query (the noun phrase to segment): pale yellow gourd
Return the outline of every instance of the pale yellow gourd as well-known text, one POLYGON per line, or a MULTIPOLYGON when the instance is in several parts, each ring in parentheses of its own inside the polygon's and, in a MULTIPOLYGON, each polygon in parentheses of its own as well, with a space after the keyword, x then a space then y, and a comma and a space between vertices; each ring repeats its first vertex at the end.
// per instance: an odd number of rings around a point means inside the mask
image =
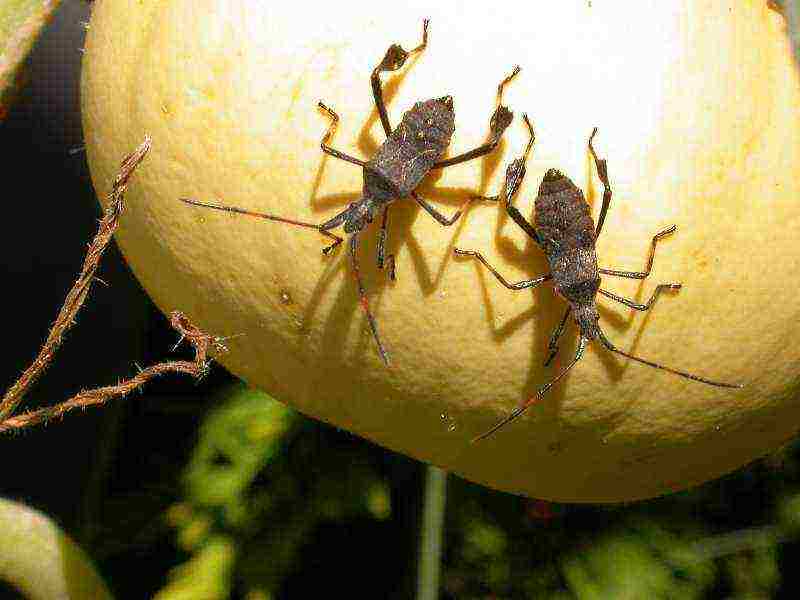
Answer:
POLYGON ((102 199, 122 158, 150 134, 154 148, 133 179, 118 240, 134 272, 162 311, 181 309, 208 332, 236 336, 222 361, 232 372, 303 412, 488 486, 541 498, 568 501, 615 501, 649 497, 700 483, 744 464, 791 438, 800 422, 799 367, 800 193, 800 92, 781 16, 762 1, 560 2, 471 3, 410 1, 398 12, 390 4, 249 2, 242 0, 105 0, 95 4, 86 49, 82 88, 86 146, 94 182, 102 199), (551 167, 559 168, 583 188, 597 215, 602 189, 586 147, 592 127, 600 128, 594 145, 607 161, 614 197, 597 250, 601 267, 640 270, 654 233, 674 223, 678 232, 659 245, 652 276, 643 282, 605 278, 604 288, 644 302, 657 283, 681 281, 682 291, 665 295, 644 315, 600 298, 601 321, 608 337, 624 350, 714 379, 748 384, 736 391, 710 387, 627 361, 593 345, 573 372, 526 415, 482 443, 470 445, 469 438, 485 430, 551 378, 575 350, 575 327, 568 328, 555 368, 543 369, 547 342, 565 306, 549 286, 512 293, 471 261, 453 257, 453 247, 479 250, 511 281, 546 273, 544 255, 495 203, 476 203, 455 227, 443 228, 407 199, 391 205, 388 251, 397 254, 397 283, 375 267, 376 222, 363 237, 359 256, 373 310, 393 362, 390 370, 381 364, 360 308, 345 251, 322 257, 327 239, 310 230, 183 205, 181 196, 321 223, 361 194, 361 169, 323 155, 318 145, 329 121, 315 106, 322 99, 342 116, 333 146, 365 159, 384 141, 368 78, 392 42, 411 48, 419 42, 423 17, 431 17, 429 46, 397 73, 383 76, 393 124, 415 101, 450 94, 455 98, 456 127, 450 154, 477 146, 486 137, 498 82, 518 63, 523 71, 506 89, 505 101, 517 116, 496 153, 431 175, 420 191, 449 215, 466 195, 498 193, 506 166, 528 142, 521 112, 531 117, 537 136, 517 206, 529 217, 540 178, 551 167))

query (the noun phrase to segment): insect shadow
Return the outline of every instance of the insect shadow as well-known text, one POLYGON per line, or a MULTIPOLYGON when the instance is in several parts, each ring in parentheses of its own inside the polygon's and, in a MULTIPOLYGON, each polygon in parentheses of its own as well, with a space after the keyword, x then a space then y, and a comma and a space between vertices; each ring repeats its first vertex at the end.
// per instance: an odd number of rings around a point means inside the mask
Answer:
MULTIPOLYGON (((521 415, 524 411, 540 399, 578 363, 590 341, 599 341, 605 349, 634 361, 707 385, 724 388, 740 388, 744 385, 716 381, 654 362, 619 349, 606 336, 600 326, 596 300, 597 293, 635 310, 648 311, 663 291, 681 289, 681 283, 659 283, 648 301, 642 304, 601 288, 601 275, 641 280, 647 278, 651 271, 658 242, 676 230, 675 224, 659 232, 652 238, 645 271, 625 271, 598 267, 595 247, 597 238, 601 232, 610 204, 612 192, 608 177, 606 160, 598 157, 592 144, 597 128, 591 132, 588 146, 604 189, 601 209, 596 226, 582 191, 566 176, 556 169, 547 170, 535 200, 534 223, 529 222, 512 203, 525 175, 525 162, 535 140, 533 128, 525 113, 523 118, 529 130, 530 138, 523 155, 510 163, 507 169, 503 200, 507 215, 542 249, 549 266, 549 273, 511 284, 478 251, 455 248, 455 254, 476 260, 492 273, 499 282, 510 290, 522 290, 536 287, 547 281, 553 281, 556 293, 567 301, 568 305, 548 344, 549 352, 544 364, 548 366, 557 354, 559 342, 571 314, 579 332, 578 345, 574 358, 533 396, 523 402, 507 416, 486 432, 474 438, 473 443, 486 438, 521 415)), ((483 198, 492 201, 500 201, 500 195, 483 198)))
POLYGON ((404 114, 399 125, 392 129, 386 108, 380 73, 399 70, 409 57, 424 50, 427 45, 429 20, 423 22, 422 42, 415 48, 407 52, 399 44, 392 44, 381 61, 372 71, 370 82, 377 111, 387 138, 370 159, 365 161, 335 149, 329 143, 339 121, 338 113, 320 101, 317 105, 329 115, 330 124, 321 141, 321 148, 324 153, 363 168, 363 182, 362 196, 333 217, 320 224, 297 220, 238 207, 207 203, 185 198, 180 200, 191 205, 266 219, 289 225, 315 229, 332 241, 321 251, 327 255, 346 240, 330 231, 342 227, 347 236, 351 272, 355 280, 360 305, 366 317, 381 359, 389 366, 389 357, 380 337, 364 286, 357 254, 359 236, 379 213, 382 218, 377 241, 377 264, 379 269, 387 269, 390 280, 396 279, 394 254, 386 254, 386 239, 390 205, 397 199, 410 197, 442 226, 452 226, 463 213, 469 203, 481 197, 474 194, 468 195, 453 215, 447 218, 416 191, 428 171, 449 167, 489 154, 497 147, 504 132, 513 119, 513 114, 502 102, 502 89, 519 71, 519 67, 500 82, 497 106, 490 119, 490 135, 486 142, 477 147, 449 158, 442 158, 455 131, 453 99, 450 95, 418 102, 404 114))

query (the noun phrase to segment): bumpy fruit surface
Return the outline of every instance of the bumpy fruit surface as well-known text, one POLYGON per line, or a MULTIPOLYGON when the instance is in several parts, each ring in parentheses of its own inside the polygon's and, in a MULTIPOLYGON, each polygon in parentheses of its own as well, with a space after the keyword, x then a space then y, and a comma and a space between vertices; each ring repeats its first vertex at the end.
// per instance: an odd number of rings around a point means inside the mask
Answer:
POLYGON ((163 310, 181 309, 211 333, 237 336, 222 361, 232 372, 302 411, 392 448, 494 488, 559 501, 634 500, 684 488, 732 470, 790 439, 800 422, 797 393, 800 376, 800 304, 796 299, 800 268, 800 119, 800 87, 788 51, 783 18, 763 2, 508 2, 502 5, 411 1, 400 12, 347 0, 316 10, 305 4, 229 0, 106 0, 95 4, 85 55, 83 102, 87 152, 100 199, 107 192, 120 159, 150 133, 154 149, 133 180, 119 242, 137 277, 163 310), (565 306, 547 284, 534 291, 510 292, 473 262, 453 257, 453 247, 479 250, 511 281, 546 273, 544 255, 494 203, 475 204, 455 227, 443 228, 409 200, 391 207, 388 250, 397 255, 397 283, 375 267, 376 222, 363 237, 360 252, 363 275, 393 367, 382 366, 359 306, 345 251, 323 258, 324 239, 318 232, 186 206, 177 200, 184 196, 322 223, 361 194, 361 169, 322 154, 318 145, 329 121, 315 106, 320 98, 342 115, 332 145, 355 156, 369 157, 384 139, 370 91, 369 74, 393 41, 409 49, 419 43, 423 16, 431 17, 429 47, 399 72, 383 77, 393 124, 417 100, 452 94, 457 120, 450 154, 476 146, 486 137, 498 82, 518 63, 523 69, 504 97, 518 117, 493 155, 430 175, 421 192, 448 213, 469 193, 494 194, 501 188, 505 166, 528 142, 520 113, 529 113, 538 135, 517 205, 529 217, 540 179, 548 168, 558 167, 584 189, 597 217, 602 190, 585 144, 597 125, 596 149, 606 158, 615 196, 597 250, 601 267, 640 270, 653 234, 675 222, 677 233, 659 245, 652 276, 644 282, 605 278, 604 288, 645 302, 657 283, 681 281, 682 291, 665 295, 644 315, 601 297, 601 321, 609 338, 628 352, 712 378, 748 384, 738 392, 708 387, 613 356, 594 344, 570 375, 522 418, 479 445, 467 443, 551 378, 576 349, 575 328, 568 328, 555 367, 543 368, 547 342, 565 306))

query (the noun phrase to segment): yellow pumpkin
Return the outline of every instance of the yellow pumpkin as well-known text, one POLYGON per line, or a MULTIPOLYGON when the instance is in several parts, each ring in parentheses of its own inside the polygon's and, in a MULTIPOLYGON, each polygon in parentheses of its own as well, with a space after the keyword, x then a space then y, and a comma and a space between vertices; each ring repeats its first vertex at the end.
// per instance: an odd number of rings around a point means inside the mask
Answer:
POLYGON ((181 309, 210 333, 236 336, 222 362, 231 372, 303 412, 493 488, 560 501, 618 501, 648 497, 691 486, 732 470, 786 441, 797 430, 800 351, 799 257, 800 87, 790 56, 783 17, 762 1, 546 2, 473 3, 408 1, 400 8, 345 0, 324 5, 225 0, 103 0, 94 6, 82 80, 85 141, 98 196, 104 198, 120 159, 150 134, 154 149, 134 177, 118 241, 134 272, 162 311, 181 309), (418 45, 424 16, 430 18, 429 45, 398 72, 382 76, 392 124, 419 99, 453 95, 456 127, 449 151, 452 156, 485 140, 499 82, 518 63, 523 71, 507 86, 504 101, 517 115, 496 152, 484 158, 430 174, 419 191, 448 215, 470 194, 494 194, 502 189, 505 167, 529 141, 521 112, 532 119, 537 136, 516 205, 529 218, 542 175, 557 167, 584 190, 596 218, 603 190, 587 148, 589 133, 598 126, 595 148, 607 161, 614 197, 596 250, 601 267, 642 270, 653 234, 674 223, 678 231, 659 245, 652 274, 646 281, 603 278, 604 289, 644 302, 658 283, 682 281, 681 292, 664 295, 643 314, 604 298, 597 299, 604 331, 621 349, 700 376, 747 384, 741 391, 710 387, 626 360, 592 343, 578 366, 522 417, 480 444, 468 443, 552 378, 576 351, 576 329, 569 325, 555 366, 544 368, 548 340, 566 305, 547 284, 533 290, 510 292, 475 262, 453 256, 455 247, 479 251, 510 281, 547 273, 545 257, 496 203, 475 202, 454 227, 443 228, 407 198, 391 205, 388 251, 397 255, 396 283, 375 265, 376 222, 360 237, 359 258, 368 296, 393 365, 383 366, 362 313, 344 247, 328 258, 320 253, 329 240, 311 230, 184 205, 182 196, 321 224, 361 195, 362 169, 322 154, 319 143, 330 121, 316 106, 320 99, 342 116, 331 145, 366 160, 384 140, 368 79, 390 44, 418 45))

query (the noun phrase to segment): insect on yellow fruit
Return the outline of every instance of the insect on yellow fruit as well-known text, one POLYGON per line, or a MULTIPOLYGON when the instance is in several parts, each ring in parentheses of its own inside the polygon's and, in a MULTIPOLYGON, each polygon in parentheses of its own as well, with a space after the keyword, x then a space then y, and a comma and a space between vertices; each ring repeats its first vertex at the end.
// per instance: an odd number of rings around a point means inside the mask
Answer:
MULTIPOLYGON (((203 328, 221 335, 243 333, 222 360, 231 371, 303 412, 495 488, 553 500, 610 501, 648 497, 696 484, 742 465, 792 437, 800 418, 797 402, 800 322, 792 284, 800 278, 797 242, 800 156, 799 87, 780 15, 761 1, 722 3, 681 0, 648 3, 510 2, 501 14, 492 6, 410 1, 401 14, 369 14, 347 0, 311 18, 306 7, 231 0, 106 0, 95 5, 86 50, 82 92, 87 153, 100 198, 120 159, 149 132, 153 151, 132 185, 119 242, 136 275, 162 310, 181 309, 203 328), (536 187, 548 168, 558 168, 583 189, 596 219, 602 190, 586 146, 586 133, 598 126, 597 151, 613 165, 614 204, 597 245, 601 266, 638 271, 653 233, 675 223, 681 235, 663 240, 649 281, 620 281, 613 291, 641 303, 657 281, 682 281, 680 296, 665 296, 645 315, 603 298, 598 303, 605 330, 619 349, 725 381, 747 382, 745 390, 724 390, 669 375, 590 347, 580 363, 547 397, 501 434, 474 446, 468 441, 533 393, 565 363, 543 368, 549 338, 564 307, 546 288, 511 295, 477 267, 453 259, 453 247, 478 248, 508 279, 521 280, 546 272, 546 263, 520 229, 493 203, 474 203, 454 227, 443 228, 410 202, 393 205, 386 252, 396 256, 397 282, 376 267, 374 253, 379 222, 364 230, 359 258, 371 305, 392 354, 392 369, 383 368, 357 300, 345 252, 322 257, 320 233, 183 205, 178 198, 192 197, 321 224, 361 195, 360 169, 325 157, 318 144, 329 120, 315 106, 321 98, 342 117, 332 143, 344 153, 366 160, 384 139, 368 78, 391 42, 414 48, 423 16, 431 19, 429 47, 383 81, 391 122, 421 99, 453 96, 458 126, 449 147, 450 157, 486 138, 499 75, 516 63, 523 67, 502 102, 536 122, 536 148, 514 205, 530 219, 536 187)), ((450 212, 468 191, 497 194, 508 160, 523 153, 529 132, 517 119, 492 155, 429 175, 418 191, 450 212)), ((575 354, 574 329, 561 339, 561 358, 575 354)))
POLYGON ((456 223, 469 203, 477 198, 474 193, 467 196, 458 210, 448 218, 416 193, 416 189, 429 172, 463 163, 487 155, 497 147, 505 130, 513 119, 513 114, 501 103, 503 87, 519 73, 519 66, 498 87, 498 104, 490 120, 491 135, 488 141, 457 156, 439 160, 446 151, 455 128, 453 98, 446 96, 415 103, 395 128, 391 125, 384 102, 380 73, 400 70, 409 57, 423 50, 427 44, 428 19, 423 22, 422 42, 409 52, 397 44, 390 45, 384 57, 372 72, 370 80, 376 107, 380 116, 386 139, 369 160, 362 160, 337 150, 328 144, 339 120, 337 113, 320 101, 317 105, 329 115, 331 122, 321 141, 322 151, 336 158, 361 167, 364 174, 363 195, 325 222, 317 224, 225 205, 213 204, 182 198, 186 204, 278 222, 288 225, 315 229, 334 241, 322 249, 323 255, 329 255, 344 239, 330 232, 340 227, 349 235, 348 246, 352 270, 359 293, 359 301, 367 319, 381 359, 389 367, 389 356, 380 338, 377 323, 371 311, 361 277, 357 254, 359 233, 372 223, 377 214, 381 214, 381 227, 377 248, 377 266, 382 269, 387 265, 390 280, 396 280, 394 254, 384 256, 390 204, 401 198, 412 198, 443 226, 448 227, 456 223))
POLYGON ((673 225, 656 234, 652 241, 645 271, 626 271, 598 268, 595 245, 611 203, 612 194, 607 171, 607 161, 598 157, 593 147, 594 129, 589 139, 588 146, 604 189, 600 214, 595 225, 582 191, 568 178, 556 169, 548 170, 541 183, 534 203, 535 216, 533 222, 528 221, 513 205, 515 191, 520 187, 526 171, 525 162, 535 140, 533 129, 527 115, 522 115, 531 134, 524 155, 510 162, 507 168, 504 194, 485 199, 503 202, 506 213, 537 243, 549 262, 550 273, 511 284, 477 252, 455 248, 454 254, 476 258, 507 288, 513 290, 530 289, 551 280, 557 293, 568 302, 567 309, 548 343, 549 354, 544 363, 547 367, 557 355, 559 341, 571 316, 579 332, 578 347, 574 358, 557 375, 490 429, 475 438, 476 442, 486 438, 516 419, 543 397, 580 361, 589 342, 598 340, 605 349, 639 363, 697 382, 721 388, 741 388, 745 385, 715 381, 627 353, 615 347, 605 335, 599 321, 596 299, 598 293, 636 310, 645 311, 651 308, 663 290, 680 290, 681 283, 659 283, 647 303, 638 303, 601 288, 601 275, 642 280, 647 278, 652 270, 657 242, 677 229, 673 225))

